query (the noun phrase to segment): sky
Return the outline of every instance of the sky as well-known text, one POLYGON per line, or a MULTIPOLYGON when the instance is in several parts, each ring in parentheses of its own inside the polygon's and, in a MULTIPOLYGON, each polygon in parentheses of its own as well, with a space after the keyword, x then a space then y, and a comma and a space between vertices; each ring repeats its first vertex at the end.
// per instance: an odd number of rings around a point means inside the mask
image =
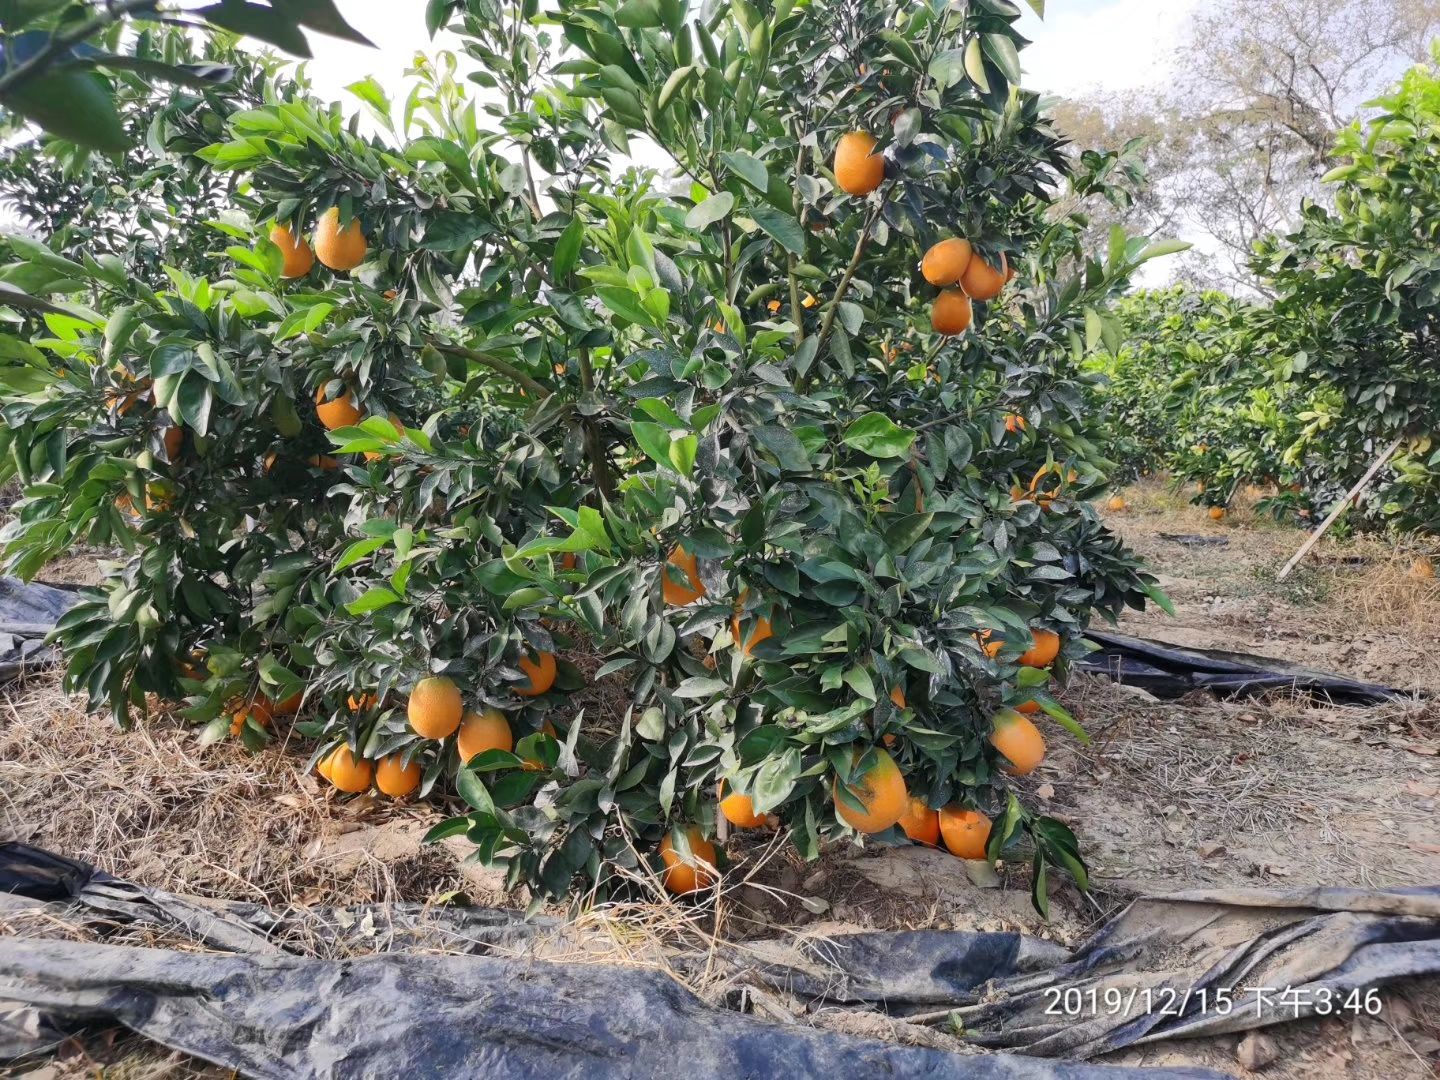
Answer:
MULTIPOLYGON (((1048 0, 1046 20, 1036 18, 1024 3, 1020 29, 1034 44, 1021 54, 1027 89, 1067 95, 1095 88, 1126 90, 1164 81, 1173 64, 1174 51, 1190 13, 1198 7, 1201 0, 1048 0)), ((318 92, 327 100, 353 101, 343 87, 370 73, 389 89, 406 85, 404 74, 415 52, 435 49, 424 27, 423 4, 417 0, 336 0, 349 22, 378 45, 374 50, 314 34, 310 39, 315 55, 307 68, 318 92)))

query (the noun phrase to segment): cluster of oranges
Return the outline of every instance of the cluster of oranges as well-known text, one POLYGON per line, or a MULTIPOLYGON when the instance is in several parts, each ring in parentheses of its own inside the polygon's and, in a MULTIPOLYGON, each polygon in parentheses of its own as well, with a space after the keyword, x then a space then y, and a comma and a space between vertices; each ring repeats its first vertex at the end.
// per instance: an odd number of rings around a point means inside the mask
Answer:
POLYGON ((309 273, 317 258, 325 266, 336 271, 349 271, 363 263, 367 253, 367 244, 361 224, 353 218, 343 230, 340 226, 340 213, 338 207, 332 207, 322 214, 313 233, 313 249, 303 236, 297 237, 287 224, 275 224, 268 237, 280 250, 283 256, 282 277, 289 279, 302 277, 309 273))
MULTIPOLYGON (((1015 274, 1003 252, 997 268, 976 253, 970 240, 953 236, 931 246, 922 258, 921 271, 927 282, 941 290, 932 305, 931 320, 933 332, 948 336, 962 334, 973 322, 973 300, 988 301, 995 299, 1015 274)), ((879 187, 885 176, 885 158, 873 152, 878 142, 869 132, 853 131, 842 136, 835 151, 833 170, 839 189, 853 196, 864 197, 879 187)))
MULTIPOLYGON (((698 575, 698 559, 681 545, 677 545, 669 554, 666 567, 662 569, 662 595, 665 602, 673 606, 686 606, 708 595, 708 590, 698 575), (669 567, 674 567, 685 578, 684 582, 673 580, 669 567)), ((736 602, 731 624, 733 639, 745 657, 750 657, 757 645, 773 636, 773 625, 765 615, 756 618, 748 636, 742 635, 741 611, 749 594, 746 588, 736 602)))
MULTIPOLYGON (((960 859, 985 859, 993 822, 981 811, 955 803, 935 810, 922 798, 910 794, 897 762, 879 745, 870 751, 870 763, 863 773, 844 783, 838 775, 832 783, 832 800, 837 816, 860 833, 876 835, 898 825, 914 842, 945 848, 960 859)), ((1038 703, 1031 701, 1013 708, 1002 709, 991 719, 990 743, 1009 763, 1005 771, 1012 776, 1030 775, 1045 758, 1045 738, 1026 714, 1039 711, 1038 703)), ((710 887, 715 881, 717 850, 694 825, 684 829, 689 853, 681 854, 668 834, 659 847, 665 889, 680 896, 710 887)), ((719 814, 737 828, 750 829, 776 825, 775 817, 757 813, 750 796, 727 790, 723 781, 717 792, 719 814)), ((1058 633, 1043 628, 1032 630, 1032 644, 1018 660, 1022 666, 1046 668, 1056 660, 1062 645, 1058 633)), ((987 633, 976 637, 987 655, 996 656, 1004 644, 987 633)), ((898 708, 905 708, 904 691, 897 685, 889 696, 898 708)), ((859 762, 862 753, 856 750, 851 764, 859 762)))
MULTIPOLYGON (((417 681, 406 703, 407 717, 411 730, 423 739, 439 741, 453 737, 462 764, 489 750, 513 751, 515 740, 508 718, 497 709, 465 710, 459 687, 447 676, 432 676, 417 681)), ((398 799, 409 795, 421 785, 423 774, 419 761, 405 761, 403 752, 386 755, 373 762, 356 754, 343 742, 318 762, 316 771, 342 793, 366 792, 373 786, 384 794, 398 799)), ((302 707, 303 691, 279 702, 259 698, 240 707, 231 717, 231 735, 238 735, 248 719, 261 727, 270 728, 273 717, 293 715, 302 707)), ((551 690, 558 674, 555 654, 542 650, 531 656, 523 654, 518 664, 528 681, 513 688, 521 697, 536 697, 551 690)), ((348 695, 346 705, 353 712, 364 712, 380 704, 376 694, 348 695)), ((556 730, 547 720, 542 730, 553 738, 556 730)), ((540 761, 526 760, 524 768, 542 768, 540 761)))

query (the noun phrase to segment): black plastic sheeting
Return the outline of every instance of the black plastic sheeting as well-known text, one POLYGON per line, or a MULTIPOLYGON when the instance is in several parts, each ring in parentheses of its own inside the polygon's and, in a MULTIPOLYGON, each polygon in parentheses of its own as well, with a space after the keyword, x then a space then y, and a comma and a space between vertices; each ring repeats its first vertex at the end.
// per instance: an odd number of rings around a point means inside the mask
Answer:
POLYGON ((14 578, 0 576, 0 683, 55 661, 56 651, 43 643, 44 639, 59 618, 80 599, 74 591, 40 583, 25 583, 14 578))
POLYGON ((881 1004, 893 1017, 933 1016, 938 1009, 962 1020, 968 1041, 991 1048, 1023 1049, 1025 1053, 1083 1058, 1160 1040, 1244 1031, 1318 1014, 1357 1015, 1378 1002, 1366 992, 1400 979, 1440 975, 1440 886, 1393 890, 1326 888, 1285 890, 1211 889, 1138 899, 1072 954, 1016 934, 922 931, 833 937, 806 947, 818 963, 765 971, 767 983, 799 996, 816 995, 833 1002, 881 1004))
MULTIPOLYGON (((38 939, 0 938, 0 1061, 13 1061, 49 1049, 77 1024, 121 1024, 170 1047, 258 1078, 433 1076, 513 1079, 684 1076, 687 1080, 878 1075, 995 1080, 1213 1080, 1221 1075, 1204 1069, 1137 1070, 1006 1054, 963 1055, 830 1033, 800 1025, 776 1025, 710 1007, 662 972, 633 967, 541 961, 510 946, 506 957, 393 952, 355 959, 325 960, 285 954, 249 930, 244 912, 217 934, 208 909, 181 898, 158 894, 24 844, 0 845, 0 887, 20 904, 97 906, 102 919, 121 921, 115 890, 140 920, 193 928, 214 946, 226 941, 241 951, 223 954, 38 939)), ((519 916, 504 912, 499 923, 518 923, 519 916)))
POLYGON ((1173 699, 1196 690, 1206 690, 1223 697, 1256 696, 1271 692, 1302 692, 1345 705, 1375 705, 1400 700, 1415 700, 1416 693, 1319 672, 1276 659, 1212 650, 1193 649, 1092 629, 1085 636, 1100 648, 1076 663, 1076 668, 1144 689, 1158 698, 1173 699))
MULTIPOLYGON (((32 907, 101 932, 132 922, 170 931, 226 953, 142 949, 84 942, 0 938, 0 1062, 42 1052, 81 1023, 122 1024, 167 1045, 256 1077, 447 1076, 528 1077, 645 1077, 684 1071, 687 1080, 831 1073, 979 1078, 1216 1077, 1202 1069, 1131 1070, 1083 1065, 1084 1059, 1164 1039, 1238 1032, 1324 1012, 1355 1013, 1370 1007, 1369 991, 1395 980, 1440 974, 1440 886, 1414 889, 1216 889, 1138 899, 1075 951, 1020 934, 943 931, 796 936, 664 957, 673 971, 722 967, 741 1001, 747 992, 780 995, 803 1007, 885 1013, 912 1023, 960 1024, 970 1042, 1001 1053, 959 1055, 820 1031, 800 1024, 774 1025, 708 1006, 659 970, 574 960, 585 951, 574 927, 498 909, 415 908, 396 913, 378 946, 423 950, 330 960, 291 955, 276 938, 295 915, 236 903, 198 902, 134 885, 24 844, 0 845, 0 907, 32 907)), ((355 909, 322 909, 321 921, 353 927, 355 909)), ((362 940, 327 941, 351 949, 362 940)))

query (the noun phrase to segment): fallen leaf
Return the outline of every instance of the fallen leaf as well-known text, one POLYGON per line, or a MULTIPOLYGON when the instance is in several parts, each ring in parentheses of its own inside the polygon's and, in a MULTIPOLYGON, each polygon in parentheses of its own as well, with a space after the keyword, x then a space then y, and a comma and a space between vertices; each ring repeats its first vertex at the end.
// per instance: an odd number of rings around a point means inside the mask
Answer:
POLYGON ((1198 850, 1199 855, 1203 858, 1211 858, 1226 853, 1226 848, 1222 845, 1213 843, 1201 845, 1198 850))

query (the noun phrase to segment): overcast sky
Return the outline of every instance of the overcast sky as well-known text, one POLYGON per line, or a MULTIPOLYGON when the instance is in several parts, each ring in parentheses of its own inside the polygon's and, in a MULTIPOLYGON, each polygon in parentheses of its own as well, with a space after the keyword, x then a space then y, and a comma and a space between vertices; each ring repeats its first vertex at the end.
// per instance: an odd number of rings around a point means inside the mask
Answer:
MULTIPOLYGON (((1182 27, 1200 0, 1049 0, 1044 22, 1027 10, 1019 26, 1035 44, 1022 53, 1027 89, 1069 95, 1093 87, 1130 89, 1165 80, 1182 27)), ((424 28, 423 4, 416 0, 338 0, 340 8, 353 25, 379 46, 372 50, 318 35, 309 37, 316 56, 308 66, 317 90, 328 100, 353 100, 342 88, 370 73, 389 89, 405 85, 404 73, 415 52, 435 49, 424 28)))

